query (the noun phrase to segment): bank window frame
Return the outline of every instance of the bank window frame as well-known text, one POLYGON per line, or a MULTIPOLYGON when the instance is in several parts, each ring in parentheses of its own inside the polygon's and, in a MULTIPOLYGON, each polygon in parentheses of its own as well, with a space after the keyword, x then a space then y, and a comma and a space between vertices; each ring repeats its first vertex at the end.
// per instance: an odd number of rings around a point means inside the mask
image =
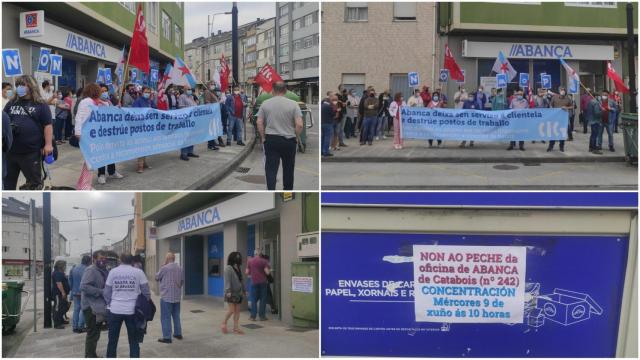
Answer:
POLYGON ((171 18, 163 9, 162 14, 162 34, 165 39, 169 41, 171 41, 172 28, 171 25, 171 18))
POLYGON ((601 8, 607 8, 616 9, 619 3, 615 2, 565 2, 565 6, 580 7, 601 8))
POLYGON ((368 22, 368 2, 346 2, 345 5, 345 22, 368 22))

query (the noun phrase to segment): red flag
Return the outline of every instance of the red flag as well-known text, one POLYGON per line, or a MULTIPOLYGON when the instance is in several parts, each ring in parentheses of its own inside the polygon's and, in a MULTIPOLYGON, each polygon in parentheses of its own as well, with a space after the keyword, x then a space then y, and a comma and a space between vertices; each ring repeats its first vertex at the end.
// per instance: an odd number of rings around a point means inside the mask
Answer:
POLYGON ((528 84, 528 88, 529 106, 530 108, 534 108, 535 107, 535 103, 534 98, 532 91, 531 83, 529 80, 528 84))
POLYGON ((464 81, 464 76, 460 68, 456 62, 448 46, 448 44, 445 44, 445 58, 444 67, 449 70, 449 74, 450 78, 459 81, 464 81))
POLYGON ((284 80, 279 75, 274 68, 267 63, 259 70, 254 80, 257 84, 263 88, 267 92, 272 92, 272 85, 276 82, 284 80))
POLYGON ((129 66, 135 67, 148 74, 150 71, 149 48, 146 33, 146 27, 142 10, 142 5, 139 4, 136 16, 130 49, 129 60, 129 66))
POLYGON ((623 93, 629 93, 629 90, 625 85, 623 81, 618 74, 617 74, 610 61, 607 61, 607 74, 609 78, 613 81, 615 86, 617 90, 623 93))
POLYGON ((230 70, 226 60, 223 53, 220 60, 220 65, 221 69, 220 74, 220 81, 221 91, 224 92, 227 90, 228 86, 228 79, 230 72, 230 70))

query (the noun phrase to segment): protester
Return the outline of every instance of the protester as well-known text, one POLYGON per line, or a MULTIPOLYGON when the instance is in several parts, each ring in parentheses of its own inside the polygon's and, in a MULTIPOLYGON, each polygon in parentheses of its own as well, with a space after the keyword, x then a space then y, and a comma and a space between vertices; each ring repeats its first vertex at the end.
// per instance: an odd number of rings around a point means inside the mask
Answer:
POLYGON ((45 101, 49 106, 52 117, 52 120, 55 124, 55 112, 57 99, 56 92, 53 87, 47 79, 42 82, 42 96, 45 101))
MULTIPOLYGON (((363 114, 364 118, 362 132, 363 134, 360 145, 365 145, 366 142, 371 146, 373 141, 375 130, 375 126, 377 122, 377 117, 379 109, 379 104, 378 100, 375 95, 375 91, 373 87, 369 87, 368 92, 368 97, 365 99, 363 104, 364 110, 363 114)), ((417 92, 418 95, 415 95, 422 101, 417 92)))
POLYGON ((423 100, 419 89, 415 89, 413 95, 409 98, 407 102, 407 106, 412 107, 424 107, 425 105, 423 100))
POLYGON ((440 97, 440 101, 442 104, 442 108, 446 108, 448 104, 448 99, 445 93, 442 92, 441 88, 437 87, 439 88, 434 89, 436 90, 434 91, 438 93, 440 97))
MULTIPOLYGON (((559 87, 559 93, 554 95, 551 100, 550 105, 551 108, 560 108, 564 110, 567 114, 567 119, 569 116, 569 111, 573 109, 573 104, 571 100, 567 95, 565 87, 559 87)), ((555 140, 550 140, 547 150, 549 152, 553 150, 555 144, 555 140)), ((565 140, 560 140, 560 151, 564 153, 564 148, 565 140)), ((573 130, 569 121, 568 124, 567 134, 569 137, 573 130)))
POLYGON ((155 276, 155 280, 159 282, 161 301, 161 317, 162 333, 163 337, 157 341, 164 343, 171 343, 172 329, 171 325, 173 319, 173 335, 176 339, 183 340, 180 317, 180 303, 182 291, 182 287, 184 283, 184 274, 182 269, 175 261, 175 256, 172 252, 168 252, 166 256, 164 264, 155 276))
POLYGON ((49 107, 40 94, 39 88, 34 78, 23 74, 15 79, 16 93, 3 110, 9 115, 10 127, 12 132, 13 142, 6 155, 7 166, 5 190, 16 190, 18 178, 21 172, 26 179, 25 189, 40 189, 44 186, 41 171, 42 156, 53 153, 53 137, 52 118, 49 107))
MULTIPOLYGON (((228 334, 227 322, 233 315, 233 332, 241 335, 245 333, 239 327, 240 307, 247 294, 243 279, 241 268, 242 264, 242 256, 240 252, 231 252, 228 257, 226 266, 224 270, 224 300, 228 305, 228 309, 221 325, 221 329, 224 334, 228 334)), ((256 305, 255 300, 252 300, 252 319, 255 320, 255 311, 256 305)), ((265 319, 263 310, 261 320, 265 319)), ((261 292, 260 296, 264 295, 261 292)), ((261 307, 263 305, 261 300, 261 307)))
POLYGON ((615 114, 611 117, 613 117, 613 124, 614 122, 613 128, 615 133, 618 133, 618 127, 620 114, 622 113, 623 101, 622 96, 618 90, 615 90, 613 93, 612 100, 615 102, 616 106, 617 104, 615 114))
MULTIPOLYGON (((210 81, 207 88, 204 90, 203 97, 203 104, 212 104, 219 103, 219 99, 215 94, 215 90, 216 86, 214 81, 210 81)), ((213 139, 208 141, 208 150, 219 150, 215 139, 213 139)), ((220 146, 223 147, 225 146, 219 136, 218 140, 220 141, 220 146)))
POLYGON ((64 100, 63 95, 61 91, 55 91, 54 93, 55 103, 54 107, 55 111, 54 116, 54 137, 56 144, 60 145, 65 143, 63 136, 63 132, 64 126, 70 113, 71 108, 64 100))
MULTIPOLYGON (((142 90, 142 95, 138 97, 134 101, 131 106, 135 108, 156 108, 158 104, 154 104, 151 100, 151 89, 145 86, 142 90)), ((146 161, 146 157, 138 157, 137 160, 137 170, 136 168, 137 173, 142 174, 144 171, 144 169, 149 169, 151 168, 146 161)), ((115 164, 114 166, 114 172, 115 170, 115 164)), ((101 168, 104 173, 103 168, 101 168)))
MULTIPOLYGON (((98 84, 94 83, 91 83, 84 87, 83 99, 78 106, 78 111, 76 117, 75 130, 75 134, 79 142, 82 132, 82 128, 84 124, 89 118, 92 111, 91 106, 109 106, 110 104, 107 100, 103 100, 102 90, 98 84)), ((92 190, 92 178, 93 176, 88 167, 85 160, 82 168, 81 173, 76 185, 76 190, 92 190)))
POLYGON ((575 126, 575 115, 577 107, 573 94, 569 94, 567 95, 571 103, 571 108, 568 110, 569 114, 569 130, 568 137, 567 141, 573 141, 573 134, 575 131, 574 124, 575 126))
POLYGON ((598 141, 598 146, 599 150, 602 150, 603 134, 605 129, 607 133, 609 150, 611 152, 615 152, 614 143, 614 116, 616 116, 617 109, 617 105, 615 101, 609 98, 609 93, 607 90, 603 90, 601 94, 600 100, 601 114, 601 121, 602 125, 599 130, 598 141))
MULTIPOLYGON (((109 177, 119 179, 121 179, 125 177, 117 171, 115 163, 112 163, 98 169, 98 177, 97 182, 100 184, 106 184, 106 174, 108 173, 109 177)), ((107 85, 100 84, 100 99, 103 106, 114 106, 109 95, 109 90, 107 85)), ((135 101, 134 106, 135 108, 135 101)))
POLYGON ((503 110, 507 110, 508 106, 507 100, 502 88, 497 88, 495 92, 495 96, 493 98, 491 104, 493 112, 494 111, 503 110))
POLYGON ((342 89, 342 94, 337 94, 338 100, 338 106, 340 110, 340 116, 336 119, 334 131, 333 136, 334 141, 333 150, 338 150, 338 147, 348 147, 344 142, 345 136, 345 131, 344 131, 346 119, 346 113, 348 98, 346 89, 342 89))
POLYGON ((327 98, 323 99, 321 106, 321 156, 334 156, 330 151, 331 140, 333 136, 333 132, 334 122, 336 115, 336 110, 338 101, 336 96, 329 92, 327 98))
POLYGON ((360 100, 355 93, 354 89, 351 89, 348 96, 347 105, 347 118, 345 126, 345 136, 347 139, 351 137, 355 138, 355 134, 357 126, 358 118, 358 105, 360 100))
POLYGON ((420 96, 422 100, 423 105, 425 106, 430 103, 431 99, 431 96, 430 91, 428 86, 423 86, 422 89, 421 93, 420 91, 420 96))
MULTIPOLYGON (((178 99, 178 108, 185 108, 189 107, 198 106, 194 99, 191 87, 189 85, 185 85, 184 89, 184 93, 181 94, 178 99)), ((195 158, 200 157, 194 153, 194 146, 192 145, 181 149, 180 159, 188 162, 190 157, 195 158)), ((229 144, 229 137, 228 139, 228 146, 229 144)))
POLYGON ((14 93, 13 87, 10 83, 6 82, 2 82, 2 109, 4 109, 6 105, 10 100, 13 97, 14 93))
POLYGON ((125 91, 121 104, 122 107, 130 107, 132 106, 134 101, 136 100, 137 96, 134 84, 127 84, 125 88, 125 91))
POLYGON ((129 254, 122 254, 120 258, 120 265, 110 271, 105 284, 104 295, 106 303, 110 310, 108 322, 109 330, 108 336, 107 357, 116 357, 118 342, 123 321, 127 329, 127 333, 129 342, 129 358, 140 358, 140 350, 139 346, 135 315, 135 308, 137 299, 139 294, 143 294, 148 300, 151 297, 148 282, 142 270, 136 268, 132 266, 133 257, 129 254))
MULTIPOLYGON (((510 109, 524 109, 529 108, 529 103, 524 97, 522 89, 515 91, 515 98, 511 102, 509 106, 510 109)), ((516 143, 515 141, 511 141, 509 146, 506 150, 514 150, 516 143)), ((518 144, 520 150, 525 151, 524 145, 524 141, 519 141, 518 144)))
POLYGON ((2 189, 4 190, 6 180, 7 168, 7 155, 12 146, 13 140, 13 136, 9 116, 4 110, 2 113, 2 189))
POLYGON ((107 265, 105 254, 102 250, 97 250, 92 254, 93 264, 86 269, 81 279, 80 289, 81 291, 81 305, 87 329, 87 334, 85 342, 85 358, 97 358, 96 350, 100 335, 100 326, 106 319, 107 312, 105 299, 103 297, 106 279, 108 274, 106 269, 107 265))
POLYGON ((70 289, 69 283, 65 273, 66 267, 66 261, 62 260, 57 260, 54 265, 54 270, 52 274, 52 295, 54 300, 53 319, 55 329, 65 329, 63 315, 68 311, 68 296, 70 289))
MULTIPOLYGON (((465 99, 463 103, 461 108, 464 109, 468 109, 479 110, 483 108, 479 107, 483 104, 479 103, 476 98, 477 93, 473 92, 467 96, 466 93, 460 96, 461 100, 463 98, 465 99)), ((463 140, 458 147, 463 148, 466 146, 467 140, 463 140)), ((474 146, 474 142, 475 141, 471 140, 469 142, 469 146, 472 147, 474 146)))
POLYGON ((268 190, 275 190, 276 184, 276 179, 280 161, 282 160, 283 180, 283 190, 292 190, 294 182, 294 171, 297 140, 303 130, 302 112, 296 102, 285 97, 287 89, 284 82, 280 81, 273 84, 273 97, 263 102, 257 114, 257 126, 264 149, 265 157, 265 175, 268 190))
POLYGON ((369 97, 369 93, 368 90, 363 90, 363 94, 360 98, 358 106, 358 119, 357 128, 360 133, 359 139, 360 143, 362 143, 364 134, 363 130, 364 116, 364 104, 365 100, 369 97))
POLYGON ((466 91, 462 85, 458 86, 458 90, 454 95, 454 108, 457 109, 462 109, 465 101, 467 101, 468 97, 468 95, 466 91))
POLYGON ((401 134, 400 128, 401 110, 400 112, 402 106, 406 106, 406 102, 404 102, 403 96, 401 92, 397 92, 394 97, 394 101, 390 104, 389 108, 389 112, 393 119, 394 141, 394 149, 398 150, 403 148, 403 140, 401 134))
POLYGON ((75 266, 71 269, 69 277, 69 284, 71 289, 70 296, 73 302, 73 310, 72 325, 74 333, 80 333, 84 332, 85 322, 84 316, 82 312, 81 301, 81 286, 80 286, 83 275, 86 269, 91 263, 91 256, 87 255, 82 257, 81 264, 75 266))
POLYGON ((173 110, 178 108, 178 98, 176 94, 176 91, 173 84, 170 84, 167 88, 167 90, 164 95, 166 97, 166 101, 168 105, 168 110, 173 110))
POLYGON ((227 146, 231 145, 232 136, 239 146, 245 146, 242 140, 243 126, 244 103, 240 94, 240 90, 239 86, 234 86, 233 91, 233 95, 226 97, 225 103, 229 112, 227 140, 227 146))
POLYGON ((69 113, 63 126, 64 130, 64 136, 63 140, 68 142, 73 133, 73 115, 72 110, 74 109, 75 101, 75 95, 73 89, 68 89, 63 92, 64 96, 64 101, 69 107, 69 113))
POLYGON ((269 262, 260 256, 260 251, 253 258, 248 261, 246 273, 251 278, 252 288, 252 294, 251 313, 250 320, 255 321, 256 319, 256 312, 261 321, 267 320, 265 312, 266 308, 267 288, 268 284, 267 279, 267 274, 270 274, 271 270, 269 262))
MULTIPOLYGON (((440 93, 435 91, 431 94, 431 99, 428 104, 427 107, 431 109, 444 107, 443 103, 441 100, 440 93)), ((433 148, 433 139, 428 139, 429 148, 433 148)), ((438 139, 437 142, 437 147, 440 147, 442 143, 442 139, 438 139)))
MULTIPOLYGON (((229 111, 225 103, 225 95, 221 92, 219 88, 215 88, 215 95, 218 97, 220 106, 221 114, 221 122, 224 136, 225 134, 228 138, 228 127, 229 111)), ((218 138, 218 145, 221 147, 226 147, 225 142, 220 135, 218 138)))
POLYGON ((389 113, 389 107, 391 100, 389 94, 389 90, 387 89, 379 96, 378 101, 380 106, 379 109, 378 118, 375 131, 375 140, 386 139, 385 130, 388 126, 388 122, 391 117, 389 113))
POLYGON ((592 91, 588 88, 586 88, 586 91, 581 95, 580 100, 580 119, 583 125, 583 133, 587 134, 587 128, 589 124, 588 118, 591 118, 591 115, 587 114, 589 108, 589 104, 593 99, 590 93, 592 91))

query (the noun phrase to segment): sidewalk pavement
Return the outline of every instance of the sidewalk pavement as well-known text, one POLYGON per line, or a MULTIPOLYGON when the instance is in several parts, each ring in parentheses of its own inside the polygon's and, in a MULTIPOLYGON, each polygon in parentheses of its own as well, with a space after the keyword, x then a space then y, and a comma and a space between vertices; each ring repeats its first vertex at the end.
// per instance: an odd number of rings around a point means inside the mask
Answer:
MULTIPOLYGON (((178 340, 174 338, 171 344, 158 343, 157 339, 162 337, 161 332, 159 297, 154 295, 153 299, 157 307, 157 311, 153 321, 149 323, 147 333, 141 346, 141 357, 212 358, 275 357, 319 357, 319 333, 317 329, 303 329, 291 328, 277 320, 254 322, 248 320, 248 311, 242 311, 240 318, 240 326, 246 335, 223 334, 220 329, 221 320, 226 312, 221 301, 207 296, 188 297, 181 302, 181 320, 184 339, 178 340)), ((74 334, 69 324, 64 330, 48 329, 39 329, 37 333, 29 332, 14 357, 30 357, 34 358, 53 357, 58 358, 65 357, 84 358, 84 345, 86 334, 74 334)), ((123 324, 118 344, 117 357, 128 357, 129 352, 126 328, 123 324)), ((108 331, 102 331, 97 350, 98 356, 105 356, 108 339, 108 331)), ((232 320, 227 325, 232 329, 232 320)), ((68 314, 73 314, 71 309, 68 314)))
MULTIPOLYGON (((135 159, 115 164, 117 171, 126 177, 122 179, 107 178, 107 183, 103 185, 97 183, 97 168, 94 172, 93 184, 94 190, 178 190, 187 189, 192 190, 207 189, 235 168, 251 152, 255 139, 253 126, 247 122, 246 133, 246 146, 240 146, 233 142, 231 146, 222 147, 216 151, 207 149, 207 143, 195 145, 195 153, 201 157, 184 161, 179 158, 179 150, 154 155, 146 157, 148 163, 152 168, 146 169, 142 175, 137 173, 137 160, 135 159)), ((83 159, 80 150, 67 144, 59 145, 59 159, 49 169, 52 178, 51 183, 55 186, 63 186, 74 187, 80 175, 83 163, 83 159)), ((21 174, 18 185, 22 185, 25 180, 21 174)), ((222 136, 225 141, 227 136, 222 136)))
POLYGON ((348 146, 332 152, 335 156, 322 158, 322 162, 415 162, 438 163, 560 163, 597 162, 624 162, 624 147, 622 130, 614 135, 615 152, 609 152, 608 147, 608 138, 606 132, 603 136, 603 155, 588 153, 590 133, 584 134, 582 130, 574 133, 574 141, 565 141, 565 153, 559 151, 559 142, 555 144, 554 151, 550 152, 546 151, 548 144, 525 142, 525 151, 518 150, 506 151, 509 144, 502 142, 475 142, 474 147, 469 147, 459 148, 460 141, 444 141, 441 147, 437 148, 435 139, 433 148, 429 148, 427 140, 408 140, 404 142, 404 149, 398 150, 393 149, 393 135, 389 136, 383 140, 373 141, 373 145, 359 145, 359 137, 344 140, 348 146))

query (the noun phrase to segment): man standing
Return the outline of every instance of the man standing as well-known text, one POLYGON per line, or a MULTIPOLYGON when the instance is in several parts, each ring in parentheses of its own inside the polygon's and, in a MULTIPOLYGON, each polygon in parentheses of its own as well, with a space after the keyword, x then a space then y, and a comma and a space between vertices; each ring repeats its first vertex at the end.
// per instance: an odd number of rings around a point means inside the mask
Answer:
POLYGON ((284 96, 287 90, 284 82, 280 81, 273 84, 273 97, 263 102, 257 114, 257 127, 263 144, 265 155, 265 173, 268 190, 275 190, 276 184, 276 179, 280 161, 282 159, 283 179, 283 190, 293 190, 295 160, 297 140, 301 133, 303 128, 302 114, 298 105, 295 101, 288 99, 284 96))
POLYGON ((147 279, 143 271, 132 266, 133 260, 133 255, 123 253, 120 258, 120 265, 109 272, 105 285, 104 296, 106 303, 110 310, 108 322, 108 338, 107 357, 116 357, 117 353, 117 346, 123 321, 127 329, 127 333, 129 342, 129 358, 140 358, 140 353, 139 342, 136 324, 135 308, 138 295, 142 293, 147 299, 150 299, 150 292, 147 279))
POLYGON ((85 358, 97 358, 96 350, 100 335, 100 330, 99 325, 105 320, 106 312, 106 305, 103 293, 107 276, 105 253, 101 250, 98 250, 93 253, 93 264, 86 269, 81 279, 80 287, 81 293, 81 306, 86 324, 87 328, 87 334, 85 342, 85 358))
POLYGON ((333 125, 336 114, 335 108, 338 102, 337 98, 334 94, 330 93, 328 97, 323 100, 321 106, 321 126, 322 124, 321 133, 321 152, 322 156, 334 156, 330 151, 330 147, 331 141, 333 134, 333 125))
POLYGON ((589 118, 592 117, 587 114, 589 106, 588 106, 591 100, 592 100, 592 96, 590 94, 591 89, 587 88, 585 92, 581 95, 580 100, 580 118, 583 125, 583 133, 587 134, 588 121, 589 123, 588 118, 589 118))
POLYGON ((64 315, 68 309, 68 295, 70 290, 69 283, 65 274, 66 266, 66 262, 63 260, 57 260, 54 265, 54 271, 52 275, 53 289, 52 293, 55 302, 53 318, 54 326, 55 329, 64 329, 64 315))
POLYGON ((69 280, 71 290, 70 294, 73 302, 73 312, 72 325, 74 333, 84 333, 85 321, 82 311, 81 313, 81 293, 80 288, 81 280, 86 269, 91 263, 91 258, 88 254, 82 257, 81 264, 73 267, 70 273, 69 280))
POLYGON ((172 343, 171 334, 171 326, 172 318, 174 327, 173 336, 177 339, 182 340, 182 335, 180 317, 180 310, 181 290, 184 283, 184 278, 183 271, 179 265, 175 263, 175 256, 172 252, 168 252, 166 256, 164 264, 154 278, 159 282, 161 299, 161 322, 163 338, 157 340, 161 343, 172 343))
MULTIPOLYGON (((364 102, 364 118, 362 130, 363 135, 360 145, 365 145, 365 143, 372 145, 374 135, 375 131, 375 126, 377 122, 377 117, 379 109, 379 102, 375 95, 375 91, 373 87, 369 87, 369 92, 368 96, 364 102)), ((422 100, 419 94, 419 90, 416 88, 416 92, 413 98, 414 98, 420 101, 420 107, 422 100)))
POLYGON ((603 90, 600 97, 601 119, 602 124, 599 130, 598 141, 598 149, 602 151, 603 133, 605 129, 608 136, 608 144, 610 152, 615 152, 613 135, 614 131, 614 117, 617 112, 617 106, 616 102, 609 97, 609 93, 607 90, 603 90))
MULTIPOLYGON (((210 81, 208 84, 208 88, 204 90, 204 104, 212 104, 219 103, 219 100, 215 93, 216 86, 214 81, 210 81)), ((208 149, 213 150, 219 150, 215 139, 208 141, 208 149)), ((225 146, 223 142, 221 137, 218 137, 219 147, 224 147, 225 146)), ((222 114, 222 108, 221 111, 222 114)))
MULTIPOLYGON (((529 108, 529 103, 524 97, 522 89, 515 92, 516 97, 512 100, 509 106, 510 109, 524 109, 529 108)), ((516 141, 511 141, 509 146, 506 150, 514 150, 516 143, 516 141)), ((524 145, 524 141, 519 141, 518 143, 520 151, 525 151, 524 145)))
MULTIPOLYGON (((564 110, 569 117, 569 111, 573 109, 573 104, 571 99, 567 96, 565 87, 559 87, 559 94, 555 94, 552 98, 550 104, 550 108, 560 108, 564 110)), ((555 140, 550 140, 547 150, 549 152, 553 150, 555 144, 555 140)), ((565 140, 560 140, 560 151, 564 153, 564 148, 565 140)), ((571 135, 573 130, 569 121, 567 130, 567 134, 571 135)))
POLYGON ((269 262, 261 256, 263 254, 258 250, 256 256, 249 260, 246 269, 246 273, 251 279, 252 286, 251 313, 250 320, 255 321, 257 313, 261 322, 267 320, 265 313, 268 290, 268 285, 267 276, 271 271, 269 262), (257 304, 259 300, 259 311, 257 304))
MULTIPOLYGON (((197 106, 191 89, 189 85, 185 85, 185 89, 184 93, 179 96, 178 101, 178 108, 184 108, 188 107, 197 106)), ((190 157, 197 158, 200 156, 194 153, 194 146, 192 145, 181 149, 181 154, 180 159, 188 162, 190 157)))
POLYGON ((227 146, 231 145, 232 136, 234 137, 238 145, 242 146, 246 145, 242 141, 243 118, 244 110, 244 103, 238 86, 234 86, 232 95, 226 98, 225 102, 229 115, 228 121, 227 146))
POLYGON ((127 84, 126 86, 124 95, 121 104, 122 107, 132 107, 133 104, 137 97, 135 88, 134 84, 127 84))

